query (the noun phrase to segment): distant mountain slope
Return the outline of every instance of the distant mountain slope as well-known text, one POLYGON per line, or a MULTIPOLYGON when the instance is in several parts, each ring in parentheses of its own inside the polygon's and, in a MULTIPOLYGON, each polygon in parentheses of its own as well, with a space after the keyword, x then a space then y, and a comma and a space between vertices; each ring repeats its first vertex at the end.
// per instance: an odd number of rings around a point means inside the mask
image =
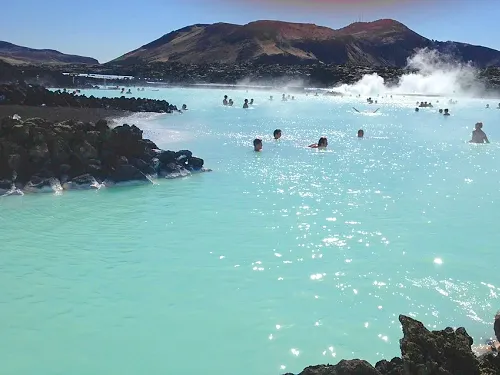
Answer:
POLYGON ((311 24, 304 24, 275 21, 256 21, 242 26, 224 23, 192 25, 170 33, 154 41, 109 62, 113 64, 127 64, 161 62, 176 62, 197 64, 208 63, 241 63, 245 62, 280 63, 294 64, 312 62, 321 62, 331 64, 377 65, 386 66, 405 66, 408 59, 416 49, 428 47, 443 51, 453 51, 457 58, 473 62, 482 67, 500 63, 500 52, 489 48, 453 42, 435 42, 420 35, 396 20, 385 19, 372 22, 358 22, 337 30, 311 24))
POLYGON ((99 64, 99 62, 95 59, 88 57, 64 54, 58 51, 46 49, 35 49, 19 46, 8 42, 0 41, 0 59, 12 64, 18 65, 23 64, 33 64, 37 65, 42 64, 99 64))

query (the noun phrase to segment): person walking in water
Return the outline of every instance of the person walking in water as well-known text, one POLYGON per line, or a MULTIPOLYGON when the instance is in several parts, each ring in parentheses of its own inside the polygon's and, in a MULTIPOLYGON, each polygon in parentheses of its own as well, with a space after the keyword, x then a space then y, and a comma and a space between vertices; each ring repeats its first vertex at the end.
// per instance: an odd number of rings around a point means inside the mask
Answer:
POLYGON ((475 129, 472 133, 472 139, 468 142, 471 143, 476 143, 480 144, 485 143, 490 143, 485 133, 482 129, 483 125, 482 122, 479 122, 475 124, 475 129))

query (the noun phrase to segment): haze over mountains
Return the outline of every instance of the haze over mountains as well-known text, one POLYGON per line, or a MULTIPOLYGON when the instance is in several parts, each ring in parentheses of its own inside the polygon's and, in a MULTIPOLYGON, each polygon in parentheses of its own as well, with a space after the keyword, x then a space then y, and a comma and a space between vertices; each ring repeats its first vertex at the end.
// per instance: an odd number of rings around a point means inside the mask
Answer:
POLYGON ((99 64, 98 60, 93 58, 74 55, 65 54, 55 50, 45 49, 36 49, 19 46, 5 41, 0 41, 0 59, 14 65, 31 64, 37 65, 40 64, 99 64))
MULTIPOLYGON (((192 25, 169 33, 154 41, 111 61, 109 65, 122 65, 145 64, 160 62, 173 62, 189 64, 220 63, 272 63, 295 64, 314 63, 404 67, 417 49, 428 48, 451 54, 460 61, 472 61, 477 67, 500 66, 500 51, 485 47, 456 42, 440 42, 429 39, 418 34, 399 22, 391 19, 384 19, 373 22, 358 22, 337 30, 312 24, 305 24, 276 21, 257 21, 244 25, 221 23, 192 25)), ((98 60, 88 57, 69 55, 53 50, 27 48, 0 41, 0 59, 13 64, 51 65, 72 64, 98 65, 98 60)))
POLYGON ((500 65, 500 51, 484 47, 455 42, 437 42, 426 38, 411 30, 397 20, 383 19, 372 22, 358 22, 337 30, 312 24, 304 24, 275 21, 256 21, 242 26, 228 23, 200 24, 189 26, 165 35, 158 39, 112 61, 117 64, 130 64, 160 62, 201 63, 242 63, 246 62, 267 63, 285 63, 290 64, 316 62, 331 64, 377 65, 402 67, 406 65, 408 57, 412 56, 416 49, 427 47, 451 54, 464 61, 472 61, 479 67, 494 65, 500 65))

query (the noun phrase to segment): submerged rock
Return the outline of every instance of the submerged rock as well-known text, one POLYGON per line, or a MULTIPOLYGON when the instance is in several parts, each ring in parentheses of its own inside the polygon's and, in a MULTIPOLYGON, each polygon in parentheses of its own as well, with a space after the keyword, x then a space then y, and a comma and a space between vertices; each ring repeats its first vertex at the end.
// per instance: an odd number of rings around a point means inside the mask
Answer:
POLYGON ((400 315, 399 319, 402 325, 403 337, 400 341, 401 358, 396 357, 389 362, 385 360, 379 361, 374 367, 365 361, 357 360, 342 360, 336 365, 322 365, 306 367, 299 375, 496 375, 500 374, 500 356, 491 353, 478 357, 472 351, 473 340, 463 328, 454 329, 449 327, 440 331, 430 331, 420 322, 407 316, 400 315))

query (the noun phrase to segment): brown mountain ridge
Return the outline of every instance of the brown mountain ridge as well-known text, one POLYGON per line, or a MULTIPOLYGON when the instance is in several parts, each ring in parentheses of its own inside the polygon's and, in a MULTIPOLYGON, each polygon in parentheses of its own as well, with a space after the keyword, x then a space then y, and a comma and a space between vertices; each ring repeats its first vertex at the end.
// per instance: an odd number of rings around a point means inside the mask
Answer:
POLYGON ((4 41, 0 41, 0 59, 11 64, 16 65, 32 64, 34 65, 47 64, 52 65, 75 64, 99 64, 98 60, 88 57, 65 54, 55 50, 47 49, 35 49, 17 45, 4 41))
POLYGON ((293 64, 314 63, 392 66, 405 67, 408 58, 414 54, 417 49, 429 48, 452 54, 458 59, 464 61, 471 61, 479 67, 483 67, 500 64, 500 51, 485 47, 456 42, 437 42, 421 36, 398 21, 387 19, 382 19, 372 22, 358 22, 337 30, 326 27, 310 24, 263 20, 241 25, 222 23, 193 25, 171 32, 154 41, 111 61, 110 64, 129 64, 163 62, 178 62, 188 64, 223 63, 274 63, 293 64))

